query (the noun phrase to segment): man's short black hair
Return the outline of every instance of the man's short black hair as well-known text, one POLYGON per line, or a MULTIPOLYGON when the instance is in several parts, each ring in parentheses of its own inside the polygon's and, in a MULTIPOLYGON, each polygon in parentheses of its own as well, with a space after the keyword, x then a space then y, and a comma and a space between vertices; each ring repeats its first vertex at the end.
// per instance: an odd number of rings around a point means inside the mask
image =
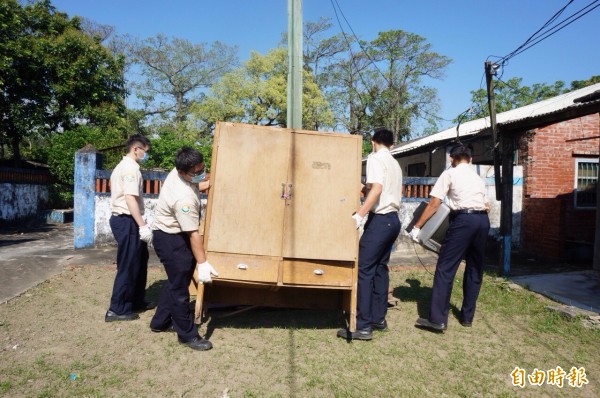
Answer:
POLYGON ((383 144, 387 147, 391 147, 393 145, 394 141, 394 137, 392 132, 391 131, 384 128, 379 128, 381 129, 376 129, 371 140, 379 144, 383 144))
POLYGON ((185 146, 178 150, 175 156, 175 166, 178 171, 184 172, 188 172, 193 169, 194 166, 203 162, 203 156, 200 152, 193 148, 185 146))
POLYGON ((140 146, 143 148, 150 147, 150 141, 144 136, 140 134, 136 134, 129 136, 125 144, 127 152, 128 152, 135 146, 140 146))
POLYGON ((450 153, 450 157, 457 160, 470 160, 472 156, 472 154, 471 149, 467 146, 462 144, 458 144, 451 148, 450 153))

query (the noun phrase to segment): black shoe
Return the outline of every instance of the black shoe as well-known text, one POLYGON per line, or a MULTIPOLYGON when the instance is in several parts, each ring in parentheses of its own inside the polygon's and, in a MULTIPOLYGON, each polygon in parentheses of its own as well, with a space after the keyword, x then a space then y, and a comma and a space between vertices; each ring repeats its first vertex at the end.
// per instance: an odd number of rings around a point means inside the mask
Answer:
POLYGON ((141 306, 138 306, 134 307, 134 312, 141 313, 139 312, 144 312, 156 308, 157 304, 156 303, 151 301, 149 302, 145 301, 141 306))
POLYGON ((170 332, 175 332, 174 326, 172 324, 165 328, 155 328, 151 326, 150 325, 150 330, 155 333, 170 332))
POLYGON ((382 331, 387 330, 388 327, 387 322, 385 319, 380 323, 372 323, 371 326, 372 329, 382 331))
POLYGON ((442 332, 446 330, 447 329, 447 325, 443 323, 440 324, 429 321, 427 318, 418 318, 415 325, 417 327, 427 329, 438 332, 442 332))
POLYGON ((337 337, 344 338, 348 340, 372 340, 372 331, 369 327, 368 329, 361 329, 354 332, 350 332, 349 330, 345 329, 340 329, 337 333, 337 337))
POLYGON ((185 342, 179 339, 179 343, 183 345, 185 345, 195 350, 203 351, 206 350, 210 350, 212 347, 212 343, 209 341, 198 336, 194 337, 191 341, 185 342))
POLYGON ((119 315, 110 310, 108 310, 105 316, 105 322, 124 321, 129 321, 134 320, 139 318, 139 315, 135 313, 119 315))
POLYGON ((472 327, 472 321, 467 321, 459 320, 459 323, 464 327, 472 327))

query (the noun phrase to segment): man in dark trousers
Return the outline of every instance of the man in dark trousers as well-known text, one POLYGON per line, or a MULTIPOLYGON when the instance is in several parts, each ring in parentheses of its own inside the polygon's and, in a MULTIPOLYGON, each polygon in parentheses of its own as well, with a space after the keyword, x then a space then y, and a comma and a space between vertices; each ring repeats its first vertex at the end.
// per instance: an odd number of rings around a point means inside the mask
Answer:
POLYGON ((421 227, 436 212, 445 196, 451 210, 450 223, 439 253, 433 284, 430 309, 428 318, 420 318, 415 322, 417 327, 440 332, 446 330, 452 289, 455 275, 462 259, 467 259, 463 283, 463 299, 459 322, 466 327, 472 326, 476 304, 482 281, 486 240, 490 226, 488 216, 489 204, 483 179, 470 167, 471 151, 467 146, 460 144, 450 150, 451 167, 440 175, 430 194, 431 199, 409 235, 416 241, 421 227))
POLYGON ((343 328, 337 332, 337 336, 348 339, 372 340, 372 329, 385 330, 387 326, 386 318, 388 302, 389 276, 388 264, 392 246, 400 232, 400 224, 398 212, 400 206, 402 183, 402 172, 400 166, 390 153, 390 148, 393 143, 393 133, 385 128, 375 131, 372 139, 373 153, 367 158, 366 177, 366 184, 367 194, 364 203, 352 217, 356 223, 357 230, 364 223, 364 231, 359 243, 356 332, 351 332, 343 328), (364 222, 368 213, 368 220, 364 222))
POLYGON ((219 275, 207 261, 202 239, 199 229, 201 209, 198 184, 205 179, 203 156, 195 149, 188 147, 182 147, 175 156, 175 167, 164 181, 155 210, 153 227, 154 231, 153 244, 156 252, 166 271, 168 280, 163 287, 155 314, 151 320, 150 327, 153 332, 177 332, 179 343, 196 350, 208 350, 212 348, 211 342, 199 336, 197 327, 193 321, 193 315, 189 305, 189 294, 188 287, 193 276, 194 270, 197 266, 199 283, 211 283, 211 275, 219 275))
POLYGON ((111 209, 112 215, 109 221, 111 229, 118 245, 117 254, 117 269, 109 308, 105 316, 105 322, 133 320, 139 318, 138 312, 154 308, 154 304, 145 301, 145 290, 147 279, 147 270, 149 254, 147 244, 152 240, 152 231, 143 218, 144 210, 142 184, 142 177, 139 164, 147 159, 150 143, 146 137, 137 134, 129 137, 125 144, 127 153, 113 171, 110 178, 111 192, 111 209))

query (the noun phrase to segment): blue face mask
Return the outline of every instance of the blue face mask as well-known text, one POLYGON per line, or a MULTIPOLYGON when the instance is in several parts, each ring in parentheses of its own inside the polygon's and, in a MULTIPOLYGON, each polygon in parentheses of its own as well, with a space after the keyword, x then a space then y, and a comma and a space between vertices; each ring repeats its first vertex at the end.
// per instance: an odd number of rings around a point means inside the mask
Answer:
POLYGON ((205 180, 206 176, 206 172, 204 170, 202 173, 198 175, 192 176, 191 181, 192 183, 196 183, 195 184, 205 180))
POLYGON ((139 157, 139 162, 142 163, 143 163, 148 160, 148 155, 145 151, 143 155, 140 159, 139 157))

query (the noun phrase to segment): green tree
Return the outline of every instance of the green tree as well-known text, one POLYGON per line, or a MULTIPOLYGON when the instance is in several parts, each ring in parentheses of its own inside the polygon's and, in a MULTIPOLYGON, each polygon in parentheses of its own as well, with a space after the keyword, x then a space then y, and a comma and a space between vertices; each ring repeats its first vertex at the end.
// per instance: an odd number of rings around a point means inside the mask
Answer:
POLYGON ((425 85, 425 79, 440 79, 444 77, 445 68, 451 63, 451 59, 433 51, 430 44, 421 36, 399 30, 393 30, 379 33, 375 39, 368 43, 362 44, 369 56, 376 64, 381 73, 377 74, 370 95, 372 100, 369 106, 372 127, 386 127, 394 133, 394 142, 396 143, 405 138, 410 138, 413 121, 417 118, 425 118, 438 111, 436 90, 425 85))
MULTIPOLYGON (((286 127, 287 50, 280 47, 270 51, 264 56, 256 52, 252 53, 249 60, 240 68, 223 76, 221 80, 211 87, 210 91, 204 99, 194 110, 195 120, 203 124, 207 131, 212 130, 215 122, 220 121, 229 121, 270 126, 286 127)), ((328 105, 309 72, 305 70, 303 76, 303 126, 331 125, 333 120, 328 105)))
POLYGON ((57 12, 48 0, 40 1, 23 6, 15 0, 0 1, 0 93, 0 119, 4 122, 0 144, 9 147, 12 158, 18 161, 21 157, 21 143, 26 139, 32 140, 52 134, 70 130, 83 123, 98 127, 107 116, 107 109, 112 109, 111 119, 118 118, 123 112, 124 81, 122 59, 113 56, 95 39, 83 33, 78 18, 69 18, 66 14, 57 12))
MULTIPOLYGON (((558 81, 552 84, 540 83, 536 83, 530 86, 521 86, 522 78, 515 77, 505 81, 494 80, 494 97, 496 112, 499 113, 514 109, 550 98, 560 95, 566 92, 564 81, 558 81)), ((477 119, 484 117, 489 117, 489 108, 487 98, 487 90, 483 89, 471 91, 472 111, 463 118, 462 122, 477 119)), ((459 122, 457 117, 453 122, 459 122)))
POLYGON ((171 120, 178 124, 183 123, 189 113, 191 105, 202 98, 202 89, 208 88, 237 63, 237 59, 235 55, 237 48, 228 46, 219 42, 215 42, 210 46, 204 43, 194 44, 185 39, 175 38, 169 38, 163 35, 158 35, 140 42, 132 44, 131 50, 134 61, 139 67, 143 79, 132 84, 138 99, 142 100, 144 113, 148 116, 158 116, 164 120, 171 120))

